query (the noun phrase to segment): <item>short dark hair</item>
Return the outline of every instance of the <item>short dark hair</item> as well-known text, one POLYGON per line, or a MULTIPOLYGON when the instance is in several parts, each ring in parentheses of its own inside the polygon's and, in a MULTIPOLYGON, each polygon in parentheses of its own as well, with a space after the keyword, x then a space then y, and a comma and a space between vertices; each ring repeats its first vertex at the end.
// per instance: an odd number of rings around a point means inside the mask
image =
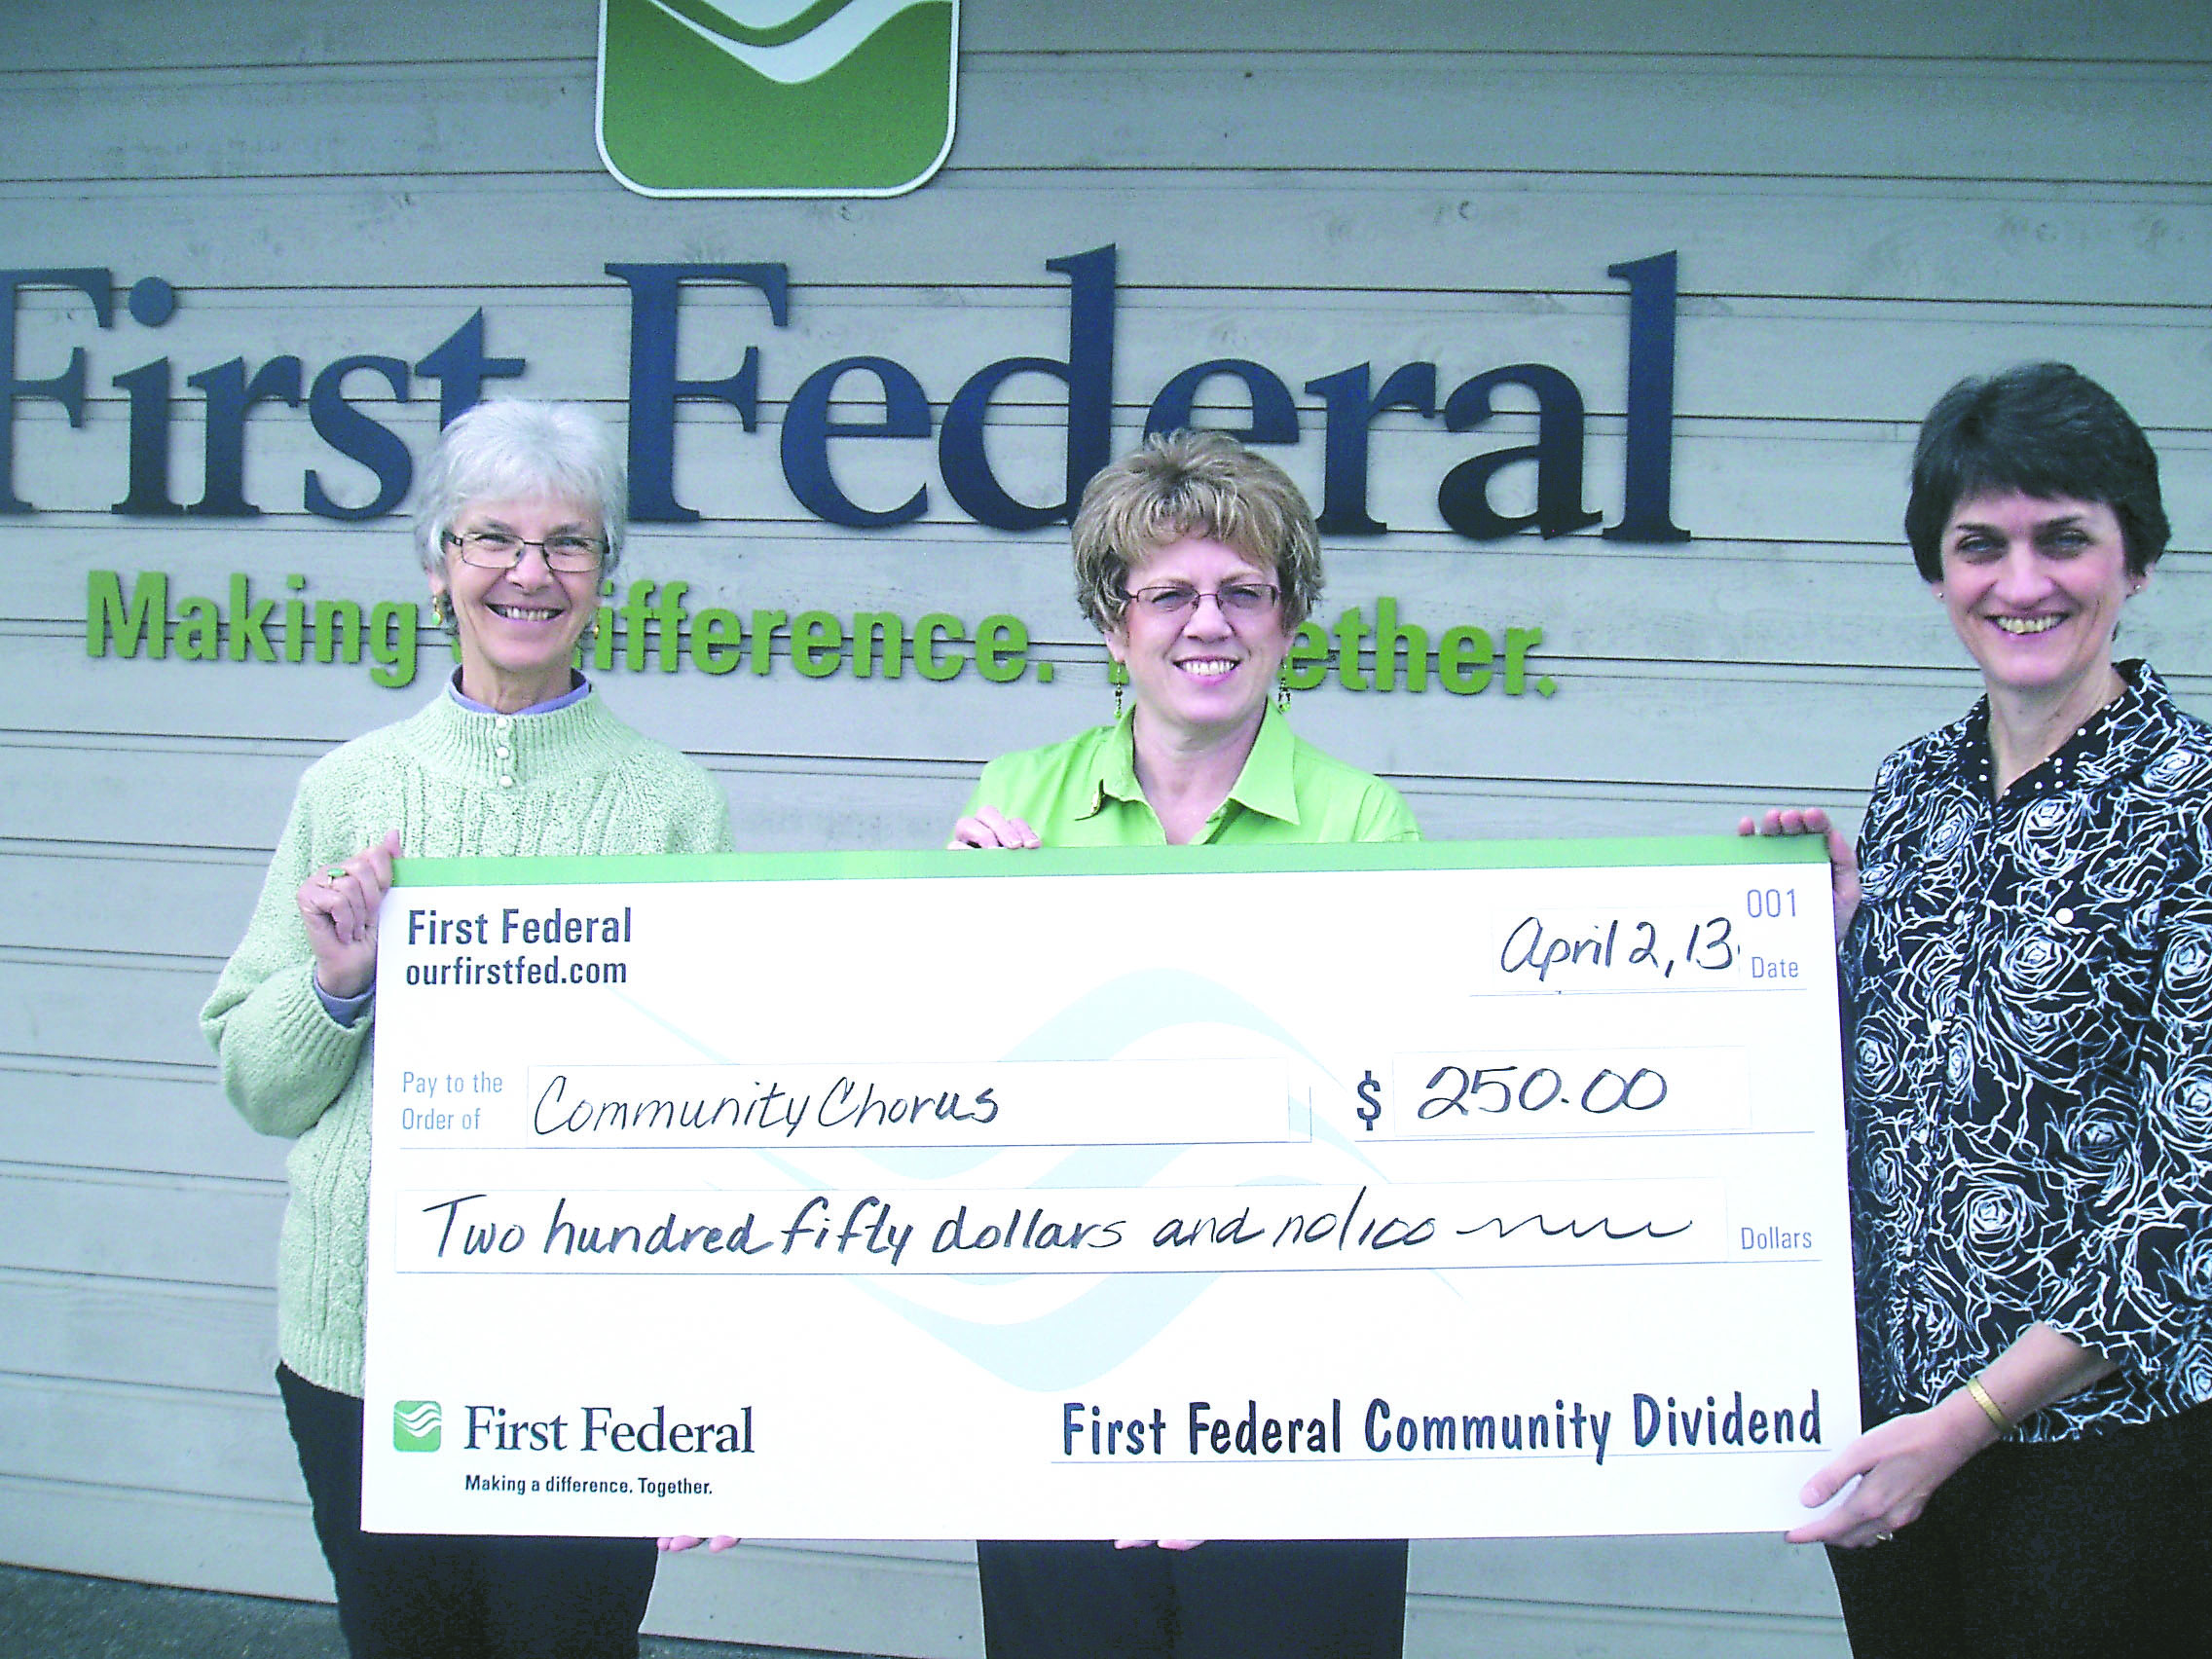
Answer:
POLYGON ((1965 378, 1943 394, 1923 422, 1916 446, 1904 525, 1921 576, 1932 583, 1941 580, 1941 533, 1961 501, 1991 491, 2012 490, 2041 498, 2069 498, 2110 506, 2122 530, 2127 571, 2141 576, 2163 554, 2171 532, 2159 491, 2157 460, 2141 428, 2108 390, 2068 364, 2046 361, 2019 365, 1986 379, 1965 378))

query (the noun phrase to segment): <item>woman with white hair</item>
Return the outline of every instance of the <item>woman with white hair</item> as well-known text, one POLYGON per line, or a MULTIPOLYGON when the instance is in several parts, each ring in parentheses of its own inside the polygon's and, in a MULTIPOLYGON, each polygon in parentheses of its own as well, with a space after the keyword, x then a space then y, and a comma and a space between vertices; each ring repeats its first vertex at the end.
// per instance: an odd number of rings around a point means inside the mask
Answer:
POLYGON ((691 760, 623 725, 571 664, 621 549, 627 517, 623 469, 600 423, 574 405, 505 401, 477 406, 447 427, 424 476, 415 533, 435 614, 457 632, 461 665, 432 702, 410 718, 348 743, 310 766, 301 783, 248 930, 202 1015, 230 1099, 255 1130, 294 1139, 278 1270, 279 1384, 353 1659, 452 1654, 521 1659, 633 1659, 657 1560, 652 1539, 419 1537, 360 1530, 364 1277, 378 910, 396 856, 506 857, 727 851, 728 810, 719 787, 691 760))

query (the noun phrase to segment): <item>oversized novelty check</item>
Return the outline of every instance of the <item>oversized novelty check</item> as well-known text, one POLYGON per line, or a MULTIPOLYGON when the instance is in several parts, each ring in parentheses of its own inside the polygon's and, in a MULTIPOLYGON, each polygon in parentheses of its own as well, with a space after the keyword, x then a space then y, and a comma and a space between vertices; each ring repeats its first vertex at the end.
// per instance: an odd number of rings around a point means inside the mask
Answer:
POLYGON ((369 1250, 366 1524, 381 1530, 814 1537, 1411 1536, 1774 1530, 1799 1519, 1796 1491, 1858 1428, 1828 873, 1816 845, 1706 839, 1346 848, 403 863, 381 922, 369 1250))

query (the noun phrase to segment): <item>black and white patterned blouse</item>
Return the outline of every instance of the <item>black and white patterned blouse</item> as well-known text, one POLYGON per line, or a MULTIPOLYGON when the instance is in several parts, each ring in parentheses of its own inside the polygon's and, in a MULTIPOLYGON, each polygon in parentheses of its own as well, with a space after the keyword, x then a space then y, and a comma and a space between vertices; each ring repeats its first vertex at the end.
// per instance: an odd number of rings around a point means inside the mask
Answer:
POLYGON ((2116 1361, 2118 1373, 2027 1419, 2018 1438, 2050 1441, 2171 1415, 2212 1397, 2212 726, 2179 711, 2147 666, 2122 664, 2130 688, 1993 803, 1987 707, 1889 756, 1879 771, 1860 845, 1864 900, 1842 949, 1847 1091, 1862 1387, 1873 1422, 1932 1405, 1995 1358, 2038 1319, 2116 1361))

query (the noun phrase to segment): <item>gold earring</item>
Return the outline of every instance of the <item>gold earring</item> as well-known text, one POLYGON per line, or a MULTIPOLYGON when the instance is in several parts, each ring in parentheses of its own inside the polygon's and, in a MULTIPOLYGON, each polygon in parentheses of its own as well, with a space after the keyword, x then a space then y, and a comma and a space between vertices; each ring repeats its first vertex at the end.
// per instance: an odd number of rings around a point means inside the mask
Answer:
POLYGON ((430 604, 433 625, 442 628, 451 626, 453 619, 448 594, 441 590, 432 592, 430 604))
POLYGON ((1287 679, 1287 664, 1279 677, 1274 701, 1278 713, 1287 716, 1291 705, 1291 690, 1287 679))

